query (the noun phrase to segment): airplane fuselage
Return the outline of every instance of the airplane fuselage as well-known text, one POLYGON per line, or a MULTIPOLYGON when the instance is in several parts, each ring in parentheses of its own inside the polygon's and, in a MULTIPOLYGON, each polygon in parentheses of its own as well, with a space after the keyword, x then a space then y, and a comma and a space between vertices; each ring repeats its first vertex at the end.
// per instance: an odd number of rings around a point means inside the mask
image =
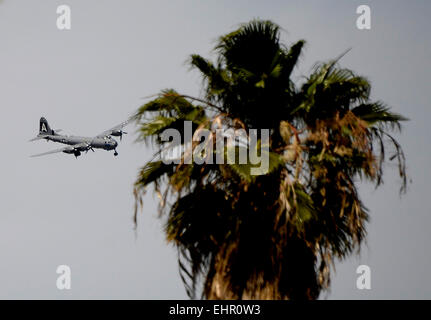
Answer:
POLYGON ((108 150, 112 150, 116 148, 118 144, 116 140, 115 140, 110 137, 105 137, 101 138, 97 137, 88 137, 72 136, 60 135, 56 134, 54 135, 47 135, 43 138, 50 141, 61 143, 68 145, 74 145, 82 143, 86 143, 93 148, 108 150))

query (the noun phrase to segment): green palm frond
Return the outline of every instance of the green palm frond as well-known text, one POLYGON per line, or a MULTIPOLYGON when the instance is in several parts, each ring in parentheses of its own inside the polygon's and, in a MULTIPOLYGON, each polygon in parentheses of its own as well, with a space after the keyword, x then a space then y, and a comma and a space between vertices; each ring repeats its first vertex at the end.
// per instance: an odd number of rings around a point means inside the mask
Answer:
POLYGON ((150 184, 159 180, 165 176, 165 175, 169 176, 174 173, 174 166, 170 164, 169 165, 165 164, 161 161, 152 161, 148 162, 143 168, 142 166, 135 184, 140 187, 144 188, 150 184))
POLYGON ((363 104, 362 104, 352 109, 352 112, 361 119, 367 122, 371 126, 383 124, 385 125, 389 125, 393 127, 401 128, 401 121, 407 121, 407 118, 396 113, 391 112, 389 107, 384 104, 380 102, 363 104))

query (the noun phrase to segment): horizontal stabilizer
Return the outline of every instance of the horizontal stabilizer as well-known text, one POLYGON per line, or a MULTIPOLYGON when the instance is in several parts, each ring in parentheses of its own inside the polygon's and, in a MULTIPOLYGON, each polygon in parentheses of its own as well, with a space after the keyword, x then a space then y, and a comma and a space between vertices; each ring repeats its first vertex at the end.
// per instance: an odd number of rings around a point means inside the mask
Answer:
POLYGON ((46 138, 43 136, 38 136, 30 140, 28 141, 30 142, 35 141, 46 138))

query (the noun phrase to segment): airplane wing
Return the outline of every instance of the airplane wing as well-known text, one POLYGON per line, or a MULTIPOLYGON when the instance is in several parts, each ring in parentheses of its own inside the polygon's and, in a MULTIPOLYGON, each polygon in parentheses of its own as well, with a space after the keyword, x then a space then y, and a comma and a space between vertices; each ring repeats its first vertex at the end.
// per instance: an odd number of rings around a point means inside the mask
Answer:
POLYGON ((116 126, 99 134, 95 137, 100 138, 101 138, 112 135, 120 136, 123 132, 122 131, 123 128, 131 122, 138 116, 136 115, 134 115, 127 120, 116 126))
POLYGON ((36 136, 36 137, 28 141, 31 142, 45 138, 42 136, 36 136))
POLYGON ((73 153, 75 150, 84 151, 88 149, 89 147, 88 143, 80 143, 70 146, 68 146, 61 148, 53 150, 43 153, 32 155, 29 157, 37 157, 50 154, 68 151, 69 153, 73 153))
MULTIPOLYGON (((29 142, 37 141, 38 140, 48 138, 54 136, 52 135, 44 134, 42 135, 40 134, 38 135, 34 138, 29 140, 29 142)), ((63 130, 59 129, 57 130, 55 130, 55 132, 56 134, 61 131, 63 130)))

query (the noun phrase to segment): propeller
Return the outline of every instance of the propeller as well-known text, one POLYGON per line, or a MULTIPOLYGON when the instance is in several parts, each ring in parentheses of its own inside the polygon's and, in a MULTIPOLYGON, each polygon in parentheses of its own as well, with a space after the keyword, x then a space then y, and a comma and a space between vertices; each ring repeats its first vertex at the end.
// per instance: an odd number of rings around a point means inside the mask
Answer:
POLYGON ((91 144, 89 143, 87 143, 86 153, 88 153, 89 149, 90 150, 93 152, 95 152, 91 144))
POLYGON ((121 142, 122 138, 123 134, 127 134, 128 133, 122 130, 117 130, 111 133, 112 137, 113 136, 119 137, 121 142))

